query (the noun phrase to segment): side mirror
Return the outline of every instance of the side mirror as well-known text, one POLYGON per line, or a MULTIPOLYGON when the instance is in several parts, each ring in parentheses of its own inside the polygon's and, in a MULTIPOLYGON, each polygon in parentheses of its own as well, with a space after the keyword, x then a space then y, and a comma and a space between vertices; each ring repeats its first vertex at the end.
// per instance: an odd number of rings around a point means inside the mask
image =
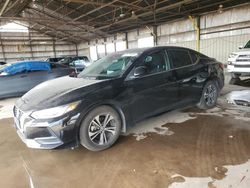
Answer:
POLYGON ((137 77, 144 75, 146 72, 146 67, 144 66, 140 66, 136 68, 135 68, 134 72, 134 76, 137 77))
POLYGON ((245 48, 242 46, 237 47, 240 49, 241 49, 245 48))

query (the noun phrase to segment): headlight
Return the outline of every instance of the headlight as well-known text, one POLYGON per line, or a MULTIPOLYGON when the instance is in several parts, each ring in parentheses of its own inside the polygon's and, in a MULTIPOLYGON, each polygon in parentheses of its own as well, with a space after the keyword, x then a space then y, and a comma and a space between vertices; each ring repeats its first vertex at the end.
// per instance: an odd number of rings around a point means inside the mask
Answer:
POLYGON ((75 109, 76 109, 76 108, 80 102, 81 101, 79 101, 65 105, 51 108, 42 110, 36 111, 31 114, 31 118, 32 117, 36 119, 48 119, 57 117, 62 116, 62 115, 75 109))
POLYGON ((229 56, 229 58, 234 58, 238 55, 237 54, 231 53, 229 56))

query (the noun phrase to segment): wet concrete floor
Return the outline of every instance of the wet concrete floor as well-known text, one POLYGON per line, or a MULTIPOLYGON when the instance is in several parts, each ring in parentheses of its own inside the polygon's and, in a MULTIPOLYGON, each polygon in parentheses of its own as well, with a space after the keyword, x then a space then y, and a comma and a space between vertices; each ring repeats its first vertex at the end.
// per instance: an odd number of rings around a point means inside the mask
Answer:
MULTIPOLYGON (((180 111, 172 112, 154 118, 152 122, 165 122, 161 120, 176 114, 184 119, 181 121, 169 121, 156 129, 158 131, 151 133, 147 130, 137 133, 144 135, 138 140, 132 129, 131 134, 125 136, 121 136, 116 144, 110 149, 100 152, 91 152, 81 147, 72 150, 68 149, 60 150, 37 150, 27 148, 18 137, 12 125, 14 120, 11 118, 0 119, 0 187, 7 188, 22 188, 33 187, 37 188, 64 187, 84 188, 107 187, 111 188, 136 187, 136 188, 153 187, 159 188, 164 187, 185 187, 198 188, 207 187, 211 188, 218 187, 228 187, 232 188, 237 187, 250 187, 249 163, 250 155, 250 117, 249 113, 236 108, 231 109, 222 103, 218 107, 209 111, 202 111, 192 108, 180 111), (163 128, 172 134, 160 134, 163 128), (247 167, 239 166, 244 164, 248 165, 247 167), (227 166, 235 167, 233 170, 227 166), (229 181, 226 176, 230 176, 229 181)), ((143 126, 153 119, 141 122, 139 126, 143 126)))

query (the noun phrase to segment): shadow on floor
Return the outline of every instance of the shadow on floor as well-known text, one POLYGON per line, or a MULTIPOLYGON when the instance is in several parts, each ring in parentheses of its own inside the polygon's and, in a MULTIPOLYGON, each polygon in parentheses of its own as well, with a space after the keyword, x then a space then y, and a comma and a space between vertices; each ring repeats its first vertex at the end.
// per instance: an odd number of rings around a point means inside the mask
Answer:
POLYGON ((246 79, 242 80, 244 79, 236 78, 231 78, 231 81, 230 79, 229 84, 233 85, 237 85, 245 87, 250 87, 250 78, 246 79))

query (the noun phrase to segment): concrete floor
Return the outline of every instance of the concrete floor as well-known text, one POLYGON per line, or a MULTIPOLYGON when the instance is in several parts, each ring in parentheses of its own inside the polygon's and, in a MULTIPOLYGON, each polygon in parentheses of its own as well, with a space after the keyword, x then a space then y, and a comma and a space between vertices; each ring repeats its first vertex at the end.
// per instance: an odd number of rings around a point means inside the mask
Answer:
POLYGON ((0 186, 5 188, 28 187, 34 188, 65 187, 120 187, 134 187, 179 188, 183 187, 198 188, 222 188, 250 188, 250 182, 250 108, 246 107, 244 108, 228 105, 225 99, 225 94, 233 90, 237 90, 248 89, 241 87, 227 85, 223 91, 216 108, 205 111, 198 110, 197 108, 190 108, 183 110, 173 111, 141 122, 133 129, 129 130, 130 134, 126 136, 121 136, 116 144, 110 149, 96 153, 88 151, 82 147, 72 150, 42 150, 28 149, 22 142, 17 135, 12 125, 11 111, 12 105, 16 99, 9 99, 0 101, 0 186))

